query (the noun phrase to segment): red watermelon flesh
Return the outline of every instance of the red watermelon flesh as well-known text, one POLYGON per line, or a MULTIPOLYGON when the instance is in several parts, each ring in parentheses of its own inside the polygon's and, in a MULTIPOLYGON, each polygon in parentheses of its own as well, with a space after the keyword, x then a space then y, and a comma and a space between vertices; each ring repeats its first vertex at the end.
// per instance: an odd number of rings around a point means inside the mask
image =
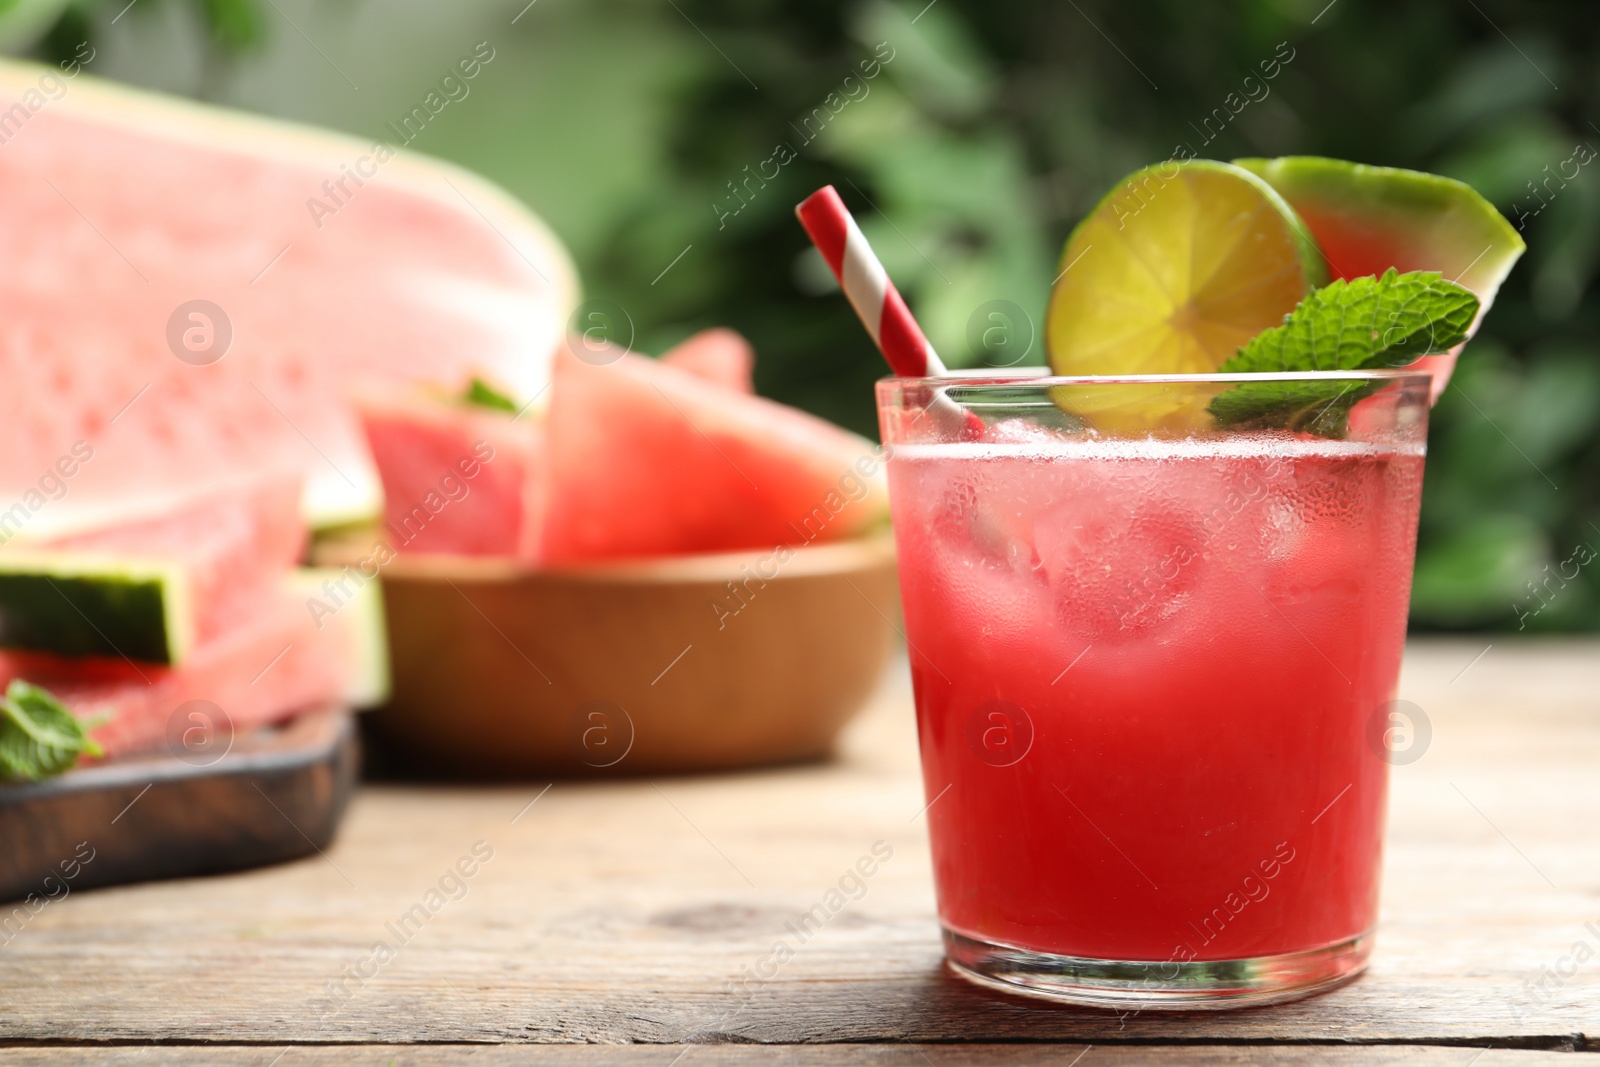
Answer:
POLYGON ((223 485, 192 489, 121 524, 28 546, 49 553, 62 551, 177 562, 187 571, 194 615, 195 638, 203 642, 258 611, 261 603, 276 592, 286 571, 300 561, 308 535, 301 509, 302 477, 298 469, 288 468, 244 476, 223 485))
POLYGON ((760 397, 743 395, 661 361, 617 351, 610 363, 580 359, 568 345, 557 349, 547 422, 550 482, 544 541, 544 562, 562 564, 613 558, 772 547, 835 539, 857 533, 886 514, 887 497, 874 444, 818 418, 760 397))
POLYGON ((713 328, 696 333, 661 356, 663 362, 696 375, 748 394, 754 394, 753 374, 755 355, 750 343, 738 332, 724 328, 713 328))
MULTIPOLYGON (((548 356, 576 299, 575 272, 551 232, 503 192, 461 169, 365 141, 114 86, 84 74, 72 80, 67 94, 12 121, 0 158, 0 418, 0 508, 29 490, 77 440, 96 450, 71 481, 69 493, 31 518, 36 534, 99 524, 97 515, 171 486, 216 480, 270 459, 290 459, 305 473, 307 513, 320 525, 377 515, 379 482, 344 394, 350 382, 368 377, 462 385, 475 372, 529 397, 548 381, 548 356), (222 358, 205 365, 225 321, 183 306, 200 299, 220 307, 232 338, 222 358), (359 185, 347 175, 370 172, 359 185)), ((48 68, 0 62, 0 105, 23 99, 48 68)))
POLYGON ((169 720, 180 706, 191 700, 206 700, 223 710, 237 732, 276 722, 302 711, 341 702, 350 683, 358 655, 350 628, 327 622, 320 630, 309 614, 304 597, 280 591, 251 619, 195 647, 183 666, 167 668, 115 659, 61 659, 34 653, 0 652, 0 685, 18 677, 51 690, 80 720, 102 720, 89 731, 108 757, 160 749, 166 742, 169 720))
POLYGON ((386 540, 396 551, 516 556, 528 559, 538 558, 544 497, 543 436, 536 418, 476 407, 420 389, 360 397, 358 405, 363 431, 384 485, 386 540))

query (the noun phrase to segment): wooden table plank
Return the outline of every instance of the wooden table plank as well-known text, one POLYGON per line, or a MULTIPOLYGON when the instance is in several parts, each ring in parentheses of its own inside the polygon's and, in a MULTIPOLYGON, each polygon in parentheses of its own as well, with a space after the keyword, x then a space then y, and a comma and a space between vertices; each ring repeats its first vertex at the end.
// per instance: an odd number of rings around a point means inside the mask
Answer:
POLYGON ((70 1064, 86 1067, 144 1067, 157 1064, 184 1067, 460 1067, 718 1067, 750 1062, 754 1056, 774 1067, 1030 1067, 1041 1063, 1066 1067, 1180 1067, 1538 1067, 1571 1067, 1573 1060, 1568 1052, 1405 1045, 1342 1047, 1299 1045, 1090 1045, 988 1044, 968 1045, 881 1043, 771 1046, 723 1045, 514 1045, 178 1046, 94 1048, 4 1049, 5 1062, 23 1067, 70 1064))
POLYGON ((941 966, 904 662, 833 764, 760 773, 648 781, 485 787, 367 788, 357 797, 343 834, 325 856, 267 870, 205 880, 71 894, 37 913, 0 950, 0 1041, 421 1042, 1073 1042, 1502 1042, 1530 1048, 1584 1048, 1600 1014, 1600 643, 1495 643, 1445 642, 1414 643, 1400 693, 1427 711, 1434 735, 1426 756, 1396 770, 1379 946, 1371 974, 1347 989, 1298 1004, 1231 1014, 1109 1016, 987 993, 949 976, 941 966), (761 965, 790 924, 881 839, 894 854, 830 923, 745 998, 732 984, 761 965), (391 960, 373 949, 414 906, 423 905, 391 960))

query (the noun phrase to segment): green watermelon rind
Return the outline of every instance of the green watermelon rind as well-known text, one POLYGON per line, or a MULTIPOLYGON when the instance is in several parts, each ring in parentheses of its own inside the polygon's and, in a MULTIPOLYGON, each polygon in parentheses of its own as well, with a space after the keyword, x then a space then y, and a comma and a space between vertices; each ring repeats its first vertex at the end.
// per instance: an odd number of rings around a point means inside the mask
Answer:
POLYGON ((93 656, 116 657, 168 666, 181 665, 193 646, 195 633, 193 605, 187 575, 180 564, 144 558, 128 559, 108 555, 32 551, 0 553, 0 647, 31 650, 67 657, 93 656))
POLYGON ((1504 216, 1471 186, 1451 178, 1406 169, 1366 165, 1318 156, 1292 156, 1275 158, 1241 158, 1232 163, 1262 178, 1303 215, 1321 213, 1342 215, 1397 236, 1439 258, 1419 269, 1433 269, 1473 291, 1481 300, 1480 318, 1525 247, 1522 237, 1504 216))
MULTIPOLYGON (((353 641, 356 663, 342 698, 347 706, 360 709, 379 706, 388 700, 391 690, 391 674, 384 600, 381 580, 373 578, 366 580, 326 623, 328 627, 341 626, 353 641)), ((346 580, 348 568, 316 567, 297 567, 288 574, 287 583, 295 592, 308 598, 325 598, 324 582, 346 580)))

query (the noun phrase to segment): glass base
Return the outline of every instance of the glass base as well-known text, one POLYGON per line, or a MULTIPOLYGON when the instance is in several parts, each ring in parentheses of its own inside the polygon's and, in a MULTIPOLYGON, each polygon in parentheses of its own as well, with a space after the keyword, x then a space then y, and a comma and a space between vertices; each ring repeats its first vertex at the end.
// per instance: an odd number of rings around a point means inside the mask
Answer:
POLYGON ((1077 1005, 1122 1010, 1221 1010, 1275 1004, 1325 992, 1354 979, 1366 966, 1372 949, 1371 932, 1323 948, 1287 954, 1243 959, 1182 962, 1119 961, 1042 953, 979 940, 945 929, 944 937, 947 960, 957 975, 989 988, 1077 1005))

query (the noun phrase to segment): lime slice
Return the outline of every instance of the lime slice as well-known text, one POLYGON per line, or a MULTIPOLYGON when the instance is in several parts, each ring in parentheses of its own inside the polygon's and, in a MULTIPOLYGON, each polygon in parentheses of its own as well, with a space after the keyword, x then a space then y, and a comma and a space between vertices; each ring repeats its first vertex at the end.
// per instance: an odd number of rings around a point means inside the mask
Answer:
MULTIPOLYGON (((1517 231, 1492 205, 1468 185, 1449 178, 1408 170, 1371 166, 1318 157, 1285 157, 1276 159, 1241 159, 1235 163, 1261 177, 1286 199, 1313 234, 1335 277, 1381 276, 1387 269, 1436 271, 1473 292, 1481 302, 1475 329, 1525 246, 1517 231)), ((1425 360, 1435 372, 1435 396, 1448 379, 1454 353, 1425 360)))
MULTIPOLYGON (((1060 375, 1089 375, 1202 373, 1214 371, 1252 337, 1278 324, 1325 276, 1319 251, 1293 210, 1267 183, 1241 167, 1212 161, 1165 162, 1138 171, 1119 184, 1070 235, 1047 312, 1046 337, 1051 367, 1060 375)), ((1116 431, 1182 429, 1202 423, 1204 407, 1130 396, 1127 387, 1099 392, 1102 402, 1090 402, 1082 389, 1057 401, 1101 428, 1116 431), (1113 394, 1125 399, 1113 406, 1113 394)))

